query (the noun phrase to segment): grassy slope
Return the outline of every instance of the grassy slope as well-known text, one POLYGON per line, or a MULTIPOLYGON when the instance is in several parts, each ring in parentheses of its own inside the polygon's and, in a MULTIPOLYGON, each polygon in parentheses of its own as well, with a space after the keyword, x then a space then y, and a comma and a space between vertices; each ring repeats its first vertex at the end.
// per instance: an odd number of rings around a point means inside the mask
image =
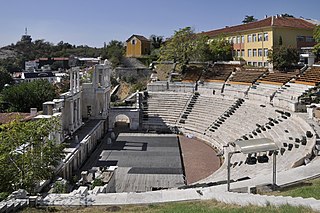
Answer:
POLYGON ((286 212, 294 213, 298 213, 302 212, 304 213, 313 212, 309 209, 300 207, 283 206, 280 208, 272 207, 274 206, 262 207, 250 206, 244 207, 233 205, 228 205, 214 201, 199 201, 195 202, 181 202, 162 204, 140 205, 114 206, 88 207, 89 208, 81 207, 68 208, 56 207, 51 207, 43 209, 26 209, 22 212, 28 213, 35 212, 66 212, 70 213, 81 212, 85 213, 116 212, 138 212, 155 213, 153 212, 166 213, 172 212, 179 213, 189 213, 200 212, 204 213, 209 212, 218 212, 225 213, 223 212, 246 213, 272 212, 283 213, 288 213, 286 212))
POLYGON ((320 199, 320 178, 312 180, 309 181, 306 181, 296 186, 289 187, 284 189, 279 192, 273 192, 270 194, 286 196, 299 197, 308 198, 312 197, 316 199, 320 199))

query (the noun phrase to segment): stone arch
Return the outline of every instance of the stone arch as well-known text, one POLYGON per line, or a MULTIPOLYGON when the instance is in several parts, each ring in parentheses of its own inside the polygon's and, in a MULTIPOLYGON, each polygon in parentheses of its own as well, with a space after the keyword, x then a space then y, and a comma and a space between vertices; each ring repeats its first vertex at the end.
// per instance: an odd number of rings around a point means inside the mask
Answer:
POLYGON ((114 127, 118 127, 119 125, 124 126, 130 127, 130 123, 131 123, 130 117, 129 117, 125 114, 119 114, 115 116, 114 123, 114 127))
POLYGON ((129 123, 129 128, 134 130, 139 128, 140 118, 140 113, 139 109, 125 108, 112 108, 110 109, 109 118, 109 128, 114 128, 117 121, 119 121, 116 119, 127 120, 125 121, 129 123))

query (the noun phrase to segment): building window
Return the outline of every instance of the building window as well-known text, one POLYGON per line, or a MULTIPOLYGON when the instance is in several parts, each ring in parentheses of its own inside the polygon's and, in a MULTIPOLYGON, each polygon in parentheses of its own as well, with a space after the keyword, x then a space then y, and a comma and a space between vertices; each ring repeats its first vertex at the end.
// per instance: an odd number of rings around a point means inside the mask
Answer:
POLYGON ((237 36, 237 43, 240 44, 240 36, 237 36))
POLYGON ((297 41, 303 41, 301 42, 305 41, 305 40, 304 36, 297 36, 296 40, 297 38, 297 41))
POLYGON ((236 37, 233 37, 232 39, 232 43, 235 44, 236 42, 236 37))
POLYGON ((261 50, 259 47, 258 52, 258 56, 261 57, 263 56, 262 48, 261 50))
POLYGON ((241 43, 245 43, 245 37, 243 36, 241 36, 241 43))
POLYGON ((264 62, 264 67, 268 67, 268 62, 264 62))
POLYGON ((306 42, 315 42, 314 38, 311 36, 306 36, 306 42))
POLYGON ((244 57, 245 55, 245 50, 243 48, 241 51, 241 57, 244 57))
POLYGON ((237 50, 237 57, 240 57, 240 50, 237 50))
POLYGON ((262 34, 258 34, 258 41, 262 41, 262 34))
POLYGON ((264 56, 266 56, 267 58, 268 54, 268 48, 264 48, 264 56))
POLYGON ((131 42, 132 45, 135 45, 136 44, 136 40, 134 39, 132 39, 131 42))
POLYGON ((247 41, 248 43, 252 42, 252 35, 248 35, 247 37, 247 41))
POLYGON ((252 62, 248 62, 248 65, 251 66, 252 66, 252 62))
POLYGON ((256 34, 252 34, 253 42, 256 42, 257 40, 256 34))
POLYGON ((268 33, 264 33, 264 41, 268 41, 268 33))
POLYGON ((257 66, 257 62, 253 62, 253 66, 256 67, 257 66))
POLYGON ((262 62, 258 62, 258 67, 262 67, 262 62))
POLYGON ((253 57, 256 57, 257 55, 257 49, 253 49, 253 57))
POLYGON ((248 49, 248 57, 252 57, 252 49, 248 49))

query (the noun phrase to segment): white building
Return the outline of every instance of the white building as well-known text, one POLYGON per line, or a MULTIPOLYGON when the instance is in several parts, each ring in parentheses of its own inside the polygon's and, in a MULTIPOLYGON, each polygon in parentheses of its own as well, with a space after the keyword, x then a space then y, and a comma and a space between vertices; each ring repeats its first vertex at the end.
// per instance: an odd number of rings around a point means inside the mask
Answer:
POLYGON ((55 73, 49 72, 23 72, 21 75, 21 79, 26 82, 31 82, 37 80, 43 79, 47 80, 51 83, 52 83, 56 82, 56 78, 54 74, 55 73))
POLYGON ((82 86, 83 93, 82 98, 82 112, 83 118, 107 119, 108 115, 108 110, 110 106, 110 90, 111 86, 110 81, 110 77, 112 68, 108 61, 105 61, 105 64, 95 65, 94 70, 92 81, 91 83, 83 83, 82 86))

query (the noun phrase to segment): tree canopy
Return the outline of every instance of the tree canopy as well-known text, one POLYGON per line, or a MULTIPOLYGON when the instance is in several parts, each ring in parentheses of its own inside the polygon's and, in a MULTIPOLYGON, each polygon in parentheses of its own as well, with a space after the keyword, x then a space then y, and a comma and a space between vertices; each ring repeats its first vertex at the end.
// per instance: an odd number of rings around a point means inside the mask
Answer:
POLYGON ((207 36, 203 34, 195 34, 193 30, 189 27, 187 27, 174 32, 176 33, 161 47, 160 52, 160 61, 171 60, 175 62, 179 62, 182 66, 182 70, 190 61, 198 61, 203 62, 207 61, 228 60, 232 60, 232 47, 228 40, 222 37, 211 39, 207 36))
POLYGON ((11 192, 20 188, 25 189, 30 193, 33 193, 36 185, 40 181, 52 178, 54 166, 57 166, 63 156, 63 146, 55 141, 55 138, 49 137, 49 133, 51 133, 59 130, 58 119, 56 118, 52 118, 50 119, 42 119, 26 122, 22 122, 18 119, 8 124, 0 125, 0 136, 1 140, 0 147, 0 192, 11 192))
POLYGON ((232 60, 232 46, 230 42, 226 39, 223 37, 218 37, 220 38, 212 39, 209 44, 209 45, 211 53, 212 61, 228 61, 232 60))
POLYGON ((241 22, 245 24, 248 23, 257 21, 256 17, 255 19, 254 16, 252 16, 246 15, 243 21, 241 22))
POLYGON ((9 103, 10 107, 9 111, 30 112, 30 108, 37 108, 38 110, 42 109, 43 102, 50 101, 57 97, 55 87, 46 80, 37 80, 32 82, 26 82, 8 87, 3 90, 2 93, 3 102, 9 103))
POLYGON ((151 35, 149 39, 151 42, 151 49, 158 49, 162 46, 164 41, 163 40, 163 36, 159 36, 152 34, 154 35, 151 35))
POLYGON ((270 62, 274 62, 273 63, 274 68, 281 70, 285 70, 288 68, 293 67, 291 66, 299 61, 299 54, 296 48, 283 46, 284 45, 279 45, 281 46, 275 46, 272 51, 270 49, 268 57, 270 62))
POLYGON ((117 41, 118 40, 113 40, 109 42, 108 45, 105 45, 102 56, 102 59, 107 59, 111 62, 113 67, 114 67, 118 66, 121 62, 121 60, 124 54, 124 46, 123 42, 117 41))
POLYGON ((314 47, 314 52, 319 58, 320 54, 320 25, 317 25, 314 30, 313 35, 314 38, 317 44, 314 47))
POLYGON ((187 27, 174 32, 176 33, 167 41, 165 45, 161 47, 160 52, 160 61, 172 60, 172 61, 181 63, 183 67, 188 64, 190 60, 205 61, 208 59, 206 55, 209 49, 207 43, 209 38, 206 38, 202 35, 196 35, 190 27, 187 27))
POLYGON ((51 43, 43 39, 39 39, 32 42, 19 41, 15 44, 10 45, 2 48, 3 49, 14 51, 18 55, 13 58, 13 57, 5 59, 0 60, 0 66, 3 66, 10 72, 24 69, 24 62, 27 61, 45 57, 49 58, 52 57, 69 57, 73 55, 81 57, 98 57, 103 53, 103 48, 90 47, 86 45, 73 45, 67 42, 61 41, 56 44, 51 43))
POLYGON ((0 66, 0 92, 1 92, 5 85, 8 84, 12 84, 13 82, 13 80, 10 74, 11 73, 9 73, 5 70, 6 69, 0 66))

